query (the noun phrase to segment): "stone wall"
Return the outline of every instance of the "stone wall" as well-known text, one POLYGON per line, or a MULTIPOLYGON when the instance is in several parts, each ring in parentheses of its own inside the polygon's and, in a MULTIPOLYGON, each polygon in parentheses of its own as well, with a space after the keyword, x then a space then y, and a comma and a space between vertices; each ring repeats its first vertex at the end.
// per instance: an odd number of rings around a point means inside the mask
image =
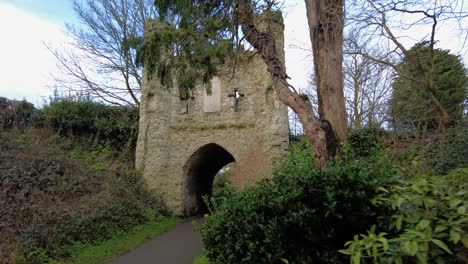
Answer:
MULTIPOLYGON (((233 157, 239 172, 243 172, 244 176, 237 174, 234 181, 239 188, 246 183, 270 176, 273 162, 280 157, 288 145, 288 122, 287 107, 280 102, 274 92, 270 75, 266 69, 266 65, 258 55, 253 56, 251 51, 239 55, 234 72, 232 64, 228 63, 221 68, 217 77, 212 80, 211 94, 209 94, 202 83, 195 91, 193 99, 181 100, 176 86, 169 90, 161 86, 159 80, 155 78, 150 79, 145 75, 143 84, 140 111, 140 131, 137 145, 136 160, 137 169, 141 170, 146 184, 150 191, 155 194, 168 209, 179 215, 190 215, 196 213, 200 208, 191 185, 198 181, 202 182, 200 177, 212 177, 212 175, 198 175, 192 171, 194 155, 208 155, 203 161, 205 166, 222 166, 226 159, 218 159, 223 149, 233 157), (221 147, 206 151, 197 151, 208 145, 213 143, 221 147), (237 105, 233 96, 237 91, 239 97, 237 105), (256 159, 262 163, 252 161, 256 159)), ((282 19, 278 16, 274 25, 276 32, 277 44, 284 59, 283 45, 284 41, 282 19)), ((151 30, 155 23, 147 25, 147 30, 151 30)), ((273 27, 268 24, 263 24, 264 29, 273 27)))

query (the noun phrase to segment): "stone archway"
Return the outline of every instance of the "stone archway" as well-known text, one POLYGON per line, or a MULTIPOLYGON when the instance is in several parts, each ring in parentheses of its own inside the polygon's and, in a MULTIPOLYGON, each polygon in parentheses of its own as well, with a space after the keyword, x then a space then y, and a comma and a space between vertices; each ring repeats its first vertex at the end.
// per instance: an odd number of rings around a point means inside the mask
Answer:
POLYGON ((215 175, 226 165, 235 161, 234 156, 225 149, 219 145, 214 143, 210 143, 201 147, 192 154, 184 167, 184 177, 186 177, 186 187, 185 210, 184 214, 187 216, 191 216, 202 213, 206 213, 207 209, 203 200, 203 196, 212 194, 212 186, 215 175))
MULTIPOLYGON (((233 173, 231 179, 235 187, 240 189, 255 181, 271 176, 275 160, 281 157, 288 145, 288 108, 274 95, 272 76, 268 71, 263 59, 252 51, 246 51, 239 54, 235 62, 227 60, 218 67, 217 75, 211 81, 210 85, 198 84, 189 96, 182 96, 174 79, 174 89, 167 89, 156 76, 151 76, 144 70, 143 84, 141 88, 140 121, 136 153, 136 168, 141 171, 146 187, 162 205, 177 215, 192 215, 202 210, 201 195, 211 193, 211 183, 216 172, 229 162, 235 160, 237 173, 233 173)), ((275 44, 279 53, 283 57, 284 38, 282 21, 274 21, 277 25, 264 24, 275 30, 275 44)), ((145 30, 149 32, 158 26, 156 21, 146 23, 145 30)))

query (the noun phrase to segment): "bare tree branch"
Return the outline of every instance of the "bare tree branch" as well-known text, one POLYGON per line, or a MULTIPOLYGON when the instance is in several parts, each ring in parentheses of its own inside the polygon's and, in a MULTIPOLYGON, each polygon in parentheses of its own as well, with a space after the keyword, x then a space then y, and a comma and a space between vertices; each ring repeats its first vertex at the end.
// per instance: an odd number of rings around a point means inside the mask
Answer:
POLYGON ((73 0, 73 6, 78 18, 81 22, 80 26, 67 25, 68 32, 73 41, 72 46, 74 53, 68 47, 64 50, 57 47, 47 46, 56 58, 63 75, 54 77, 61 86, 66 89, 84 91, 108 103, 139 106, 139 97, 142 77, 141 68, 137 67, 135 60, 137 49, 143 36, 145 20, 156 16, 152 0, 123 0, 119 1, 105 0, 73 0))

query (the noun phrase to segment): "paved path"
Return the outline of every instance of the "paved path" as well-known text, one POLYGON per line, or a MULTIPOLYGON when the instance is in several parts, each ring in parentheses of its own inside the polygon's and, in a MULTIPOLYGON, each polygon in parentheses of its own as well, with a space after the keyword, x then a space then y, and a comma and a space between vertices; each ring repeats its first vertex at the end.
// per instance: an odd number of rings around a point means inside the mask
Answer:
MULTIPOLYGON (((194 232, 192 221, 187 221, 171 230, 147 242, 133 250, 122 255, 110 263, 113 264, 191 264, 195 257, 201 254, 203 245, 201 236, 199 232, 194 232)), ((199 225, 204 221, 201 217, 195 220, 199 225)))

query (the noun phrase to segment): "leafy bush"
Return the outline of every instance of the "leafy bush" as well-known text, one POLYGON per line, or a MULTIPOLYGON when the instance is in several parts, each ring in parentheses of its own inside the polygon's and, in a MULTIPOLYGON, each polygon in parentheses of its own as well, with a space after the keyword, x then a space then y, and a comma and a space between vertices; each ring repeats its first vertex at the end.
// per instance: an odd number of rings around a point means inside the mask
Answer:
POLYGON ((81 96, 73 96, 65 97, 55 96, 49 103, 38 110, 30 102, 11 100, 0 97, 0 129, 23 128, 35 126, 40 128, 44 127, 53 129, 59 134, 63 136, 75 136, 86 137, 90 139, 90 143, 94 145, 104 145, 114 150, 128 152, 124 154, 131 154, 135 148, 138 135, 138 125, 139 113, 137 108, 120 106, 111 106, 93 101, 89 98, 81 96))
POLYGON ((24 100, 20 101, 14 100, 10 100, 6 98, 0 97, 0 129, 23 128, 29 126, 31 126, 36 112, 34 105, 24 100))
POLYGON ((352 264, 365 263, 468 263, 468 215, 467 211, 468 205, 467 195, 468 185, 468 169, 457 169, 446 177, 423 175, 419 175, 407 181, 402 181, 388 189, 382 189, 383 193, 375 199, 377 205, 389 207, 396 210, 389 225, 383 227, 380 233, 376 234, 374 225, 367 234, 356 235, 353 240, 346 243, 347 248, 340 252, 350 255, 352 264))
POLYGON ((50 127, 56 130, 63 135, 87 135, 96 133, 94 126, 94 122, 100 115, 100 114, 106 106, 82 97, 69 97, 54 100, 50 102, 50 104, 43 107, 39 112, 37 122, 38 125, 43 126, 50 127))
POLYGON ((332 161, 324 171, 314 169, 310 147, 303 142, 292 147, 277 173, 272 180, 263 180, 254 187, 236 193, 228 200, 212 215, 207 217, 202 233, 207 256, 213 263, 281 263, 283 258, 292 263, 345 263, 345 257, 337 252, 347 240, 351 239, 355 233, 365 229, 376 222, 377 216, 385 214, 369 201, 377 194, 376 188, 387 185, 394 180, 395 172, 389 158, 382 152, 371 156, 366 160, 358 159, 348 150, 343 161, 332 161))
POLYGON ((95 120, 93 125, 98 134, 98 140, 104 139, 105 143, 114 149, 119 150, 132 150, 136 145, 138 134, 138 123, 139 113, 137 108, 109 106, 106 106, 102 111, 97 119, 95 120))
POLYGON ((235 191, 234 187, 228 179, 229 171, 225 171, 217 174, 214 179, 212 193, 211 197, 203 197, 205 202, 211 213, 215 212, 219 208, 228 200, 234 195, 235 191))
POLYGON ((384 130, 380 128, 369 127, 369 128, 358 129, 354 129, 349 132, 348 141, 352 148, 355 153, 359 156, 368 156, 372 153, 373 149, 379 145, 379 141, 380 137, 384 134, 384 130))
POLYGON ((134 150, 138 134, 138 120, 139 114, 137 108, 118 106, 110 106, 95 102, 85 97, 67 97, 52 100, 49 105, 44 106, 38 113, 36 120, 36 126, 52 128, 60 134, 66 136, 71 135, 89 137, 93 139, 94 146, 100 144, 119 151, 124 150, 130 152, 134 150))
POLYGON ((127 170, 122 173, 117 174, 118 179, 125 183, 127 185, 131 187, 138 187, 138 184, 141 183, 141 174, 139 171, 133 170, 127 170))
POLYGON ((464 127, 455 127, 448 130, 447 133, 442 141, 438 141, 432 145, 428 153, 426 158, 429 164, 437 173, 442 174, 446 174, 453 170, 457 168, 464 167, 468 167, 468 128, 464 127))
POLYGON ((106 204, 99 205, 86 213, 80 213, 71 217, 67 224, 66 223, 56 239, 62 244, 75 241, 91 241, 108 239, 114 236, 116 232, 125 230, 132 226, 143 223, 147 220, 145 216, 147 213, 140 205, 131 199, 127 199, 124 197, 119 198, 115 197, 113 201, 106 204))
POLYGON ((19 138, 19 142, 23 145, 28 145, 32 144, 32 140, 28 137, 27 136, 23 136, 19 138))

